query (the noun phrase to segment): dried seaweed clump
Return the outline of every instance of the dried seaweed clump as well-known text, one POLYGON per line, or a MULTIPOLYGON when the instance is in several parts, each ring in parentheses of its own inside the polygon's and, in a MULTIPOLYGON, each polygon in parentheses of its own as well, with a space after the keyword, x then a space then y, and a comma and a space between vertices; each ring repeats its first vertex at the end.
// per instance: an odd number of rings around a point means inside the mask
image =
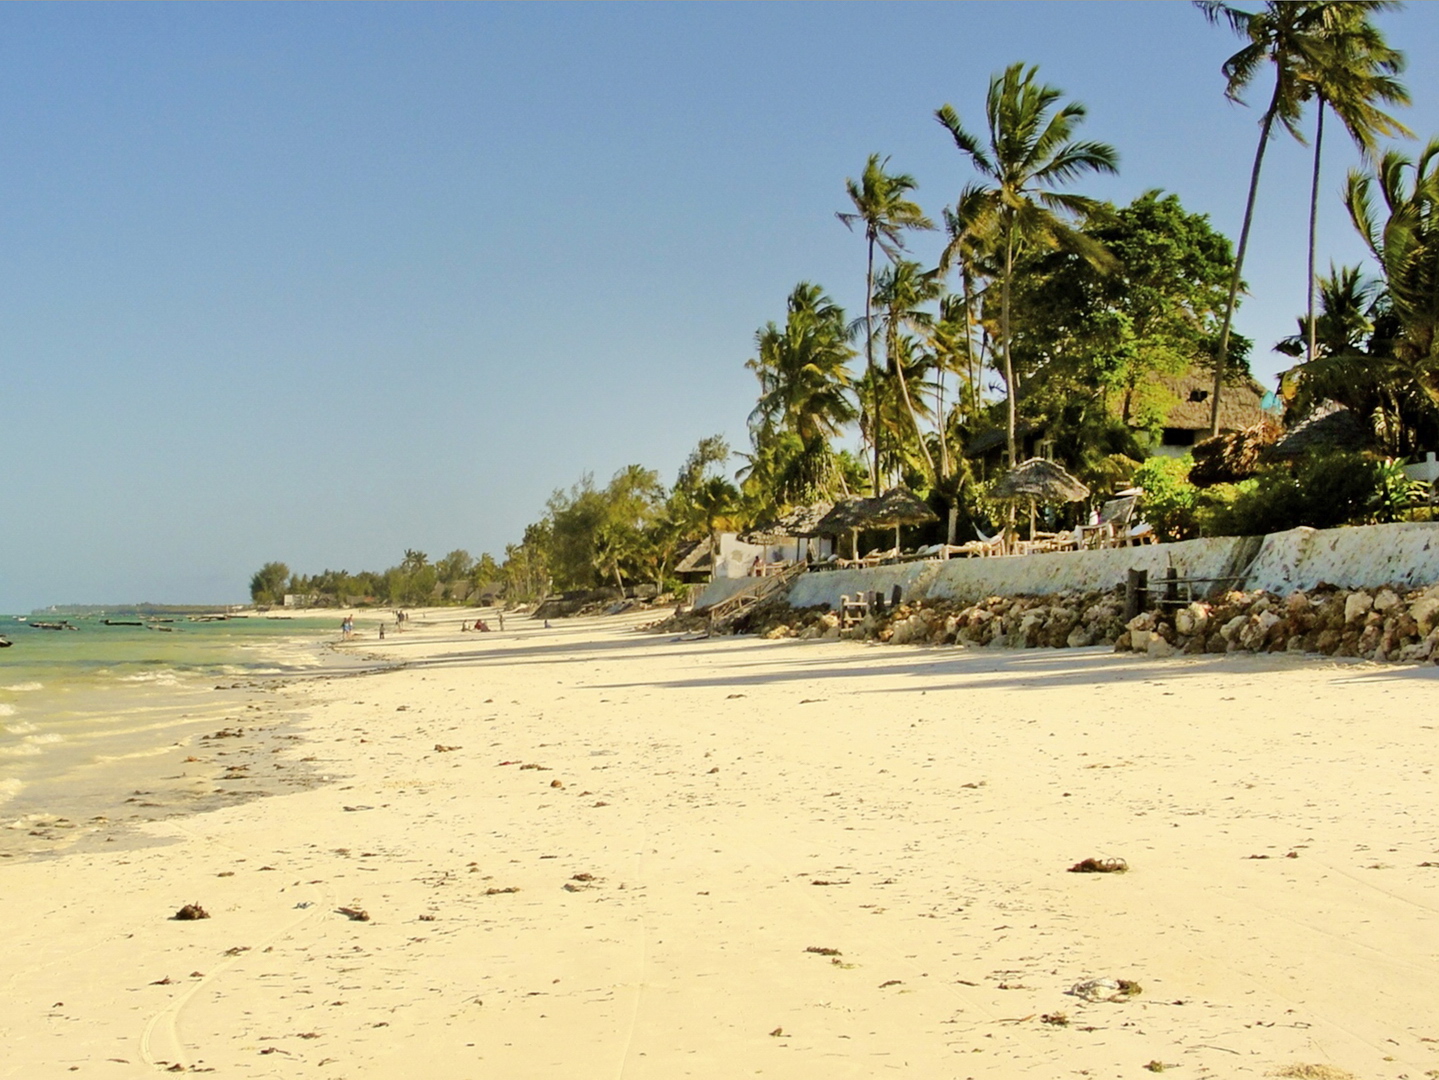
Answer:
POLYGON ((1128 863, 1123 858, 1108 858, 1102 859, 1086 858, 1068 868, 1069 873, 1123 873, 1128 871, 1128 863))
POLYGON ((173 920, 186 921, 205 919, 211 918, 209 914, 199 903, 184 904, 172 917, 173 920))

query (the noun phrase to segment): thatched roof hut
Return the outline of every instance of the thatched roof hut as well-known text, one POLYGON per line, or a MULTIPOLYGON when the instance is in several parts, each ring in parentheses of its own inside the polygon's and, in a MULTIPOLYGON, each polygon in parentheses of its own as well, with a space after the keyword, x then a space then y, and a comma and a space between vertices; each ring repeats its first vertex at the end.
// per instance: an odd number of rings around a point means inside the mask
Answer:
POLYGON ((1259 423, 1237 431, 1223 433, 1198 443, 1193 450, 1194 465, 1189 472, 1189 480, 1196 485, 1204 487, 1222 483, 1234 483, 1247 478, 1255 473, 1264 459, 1266 450, 1273 445, 1280 434, 1280 428, 1272 418, 1267 417, 1259 423))
POLYGON ((1373 442, 1373 429, 1345 406, 1329 400, 1317 406, 1306 416, 1291 428, 1268 449, 1266 456, 1275 459, 1288 459, 1300 456, 1312 449, 1363 450, 1373 442))

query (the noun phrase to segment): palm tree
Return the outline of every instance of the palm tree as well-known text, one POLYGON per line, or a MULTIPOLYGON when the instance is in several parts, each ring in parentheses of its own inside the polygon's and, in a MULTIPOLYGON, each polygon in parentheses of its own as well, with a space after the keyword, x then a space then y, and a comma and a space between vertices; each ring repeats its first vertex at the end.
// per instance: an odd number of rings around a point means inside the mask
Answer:
POLYGON ((1087 172, 1117 173, 1118 153, 1108 144, 1070 139, 1087 112, 1078 101, 1057 106, 1062 92, 1037 81, 1037 68, 1017 63, 991 78, 986 103, 987 138, 986 145, 964 128, 956 111, 946 103, 935 115, 988 184, 970 196, 977 219, 995 250, 1001 293, 1000 345, 1007 402, 1007 446, 1011 464, 1016 463, 1016 388, 1010 350, 1010 295, 1016 257, 1031 248, 1067 249, 1102 268, 1114 262, 1101 246, 1072 227, 1068 219, 1088 217, 1096 205, 1090 198, 1054 190, 1087 172))
POLYGON ((1317 343, 1315 326, 1317 213, 1325 108, 1332 108, 1366 158, 1375 158, 1378 136, 1413 135, 1404 125, 1378 108, 1377 103, 1409 105, 1408 90, 1394 77, 1404 69, 1403 53, 1389 47, 1380 33, 1367 18, 1370 13, 1401 6, 1394 0, 1354 0, 1324 5, 1320 38, 1301 77, 1308 83, 1317 102, 1308 236, 1306 361, 1315 360, 1317 343))
POLYGON ((937 276, 925 273, 917 262, 900 259, 878 275, 875 281, 874 300, 881 306, 887 365, 886 375, 894 379, 931 482, 937 482, 939 477, 926 445, 906 376, 906 366, 899 354, 901 337, 907 329, 927 334, 933 327, 935 317, 922 306, 941 298, 943 287, 937 276))
MULTIPOLYGON (((872 313, 875 251, 876 245, 893 261, 904 248, 903 232, 907 229, 920 230, 932 229, 933 225, 918 205, 905 197, 919 185, 909 174, 890 174, 884 170, 890 159, 871 154, 859 181, 846 178, 846 190, 854 207, 853 212, 838 211, 836 216, 852 230, 858 225, 863 225, 867 246, 867 262, 865 308, 865 331, 867 372, 872 373, 874 369, 872 313)), ((879 495, 880 474, 879 459, 880 451, 877 441, 873 447, 873 474, 874 494, 879 495)))
POLYGON ((848 343, 844 312, 816 285, 801 281, 791 293, 784 327, 769 323, 756 333, 757 355, 745 364, 760 380, 760 397, 749 421, 756 449, 783 433, 791 434, 799 441, 800 459, 793 464, 801 480, 789 485, 795 492, 807 487, 821 492, 830 486, 831 458, 829 439, 857 417, 850 395, 852 386, 848 363, 855 353, 848 343))
POLYGON ((1270 102, 1260 121, 1261 132, 1251 171, 1246 206, 1215 360, 1210 429, 1211 436, 1219 434, 1219 413, 1234 310, 1236 305, 1249 238, 1263 157, 1277 119, 1301 144, 1304 140, 1297 126, 1303 103, 1313 91, 1309 78, 1320 50, 1327 8, 1341 5, 1293 0, 1267 0, 1260 11, 1250 13, 1220 0, 1193 0, 1212 25, 1223 21, 1248 44, 1226 60, 1220 69, 1226 78, 1226 98, 1243 104, 1241 94, 1267 62, 1274 67, 1275 81, 1270 102))
POLYGON ((1433 139, 1413 162, 1395 151, 1385 152, 1372 175, 1350 172, 1344 198, 1350 217, 1383 272, 1386 294, 1380 300, 1382 321, 1388 324, 1365 355, 1371 378, 1380 392, 1381 406, 1373 415, 1384 430, 1377 431, 1392 453, 1410 452, 1439 436, 1439 139, 1433 139), (1372 190, 1376 182, 1388 216, 1382 220, 1373 203, 1372 190))

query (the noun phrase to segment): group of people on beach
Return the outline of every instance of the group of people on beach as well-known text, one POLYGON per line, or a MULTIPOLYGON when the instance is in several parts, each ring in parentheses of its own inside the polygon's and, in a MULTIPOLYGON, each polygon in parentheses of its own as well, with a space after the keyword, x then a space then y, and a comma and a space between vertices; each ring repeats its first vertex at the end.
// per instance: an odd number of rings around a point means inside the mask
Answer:
POLYGON ((353 615, 347 615, 342 618, 341 628, 343 640, 352 640, 354 637, 354 619, 353 615))

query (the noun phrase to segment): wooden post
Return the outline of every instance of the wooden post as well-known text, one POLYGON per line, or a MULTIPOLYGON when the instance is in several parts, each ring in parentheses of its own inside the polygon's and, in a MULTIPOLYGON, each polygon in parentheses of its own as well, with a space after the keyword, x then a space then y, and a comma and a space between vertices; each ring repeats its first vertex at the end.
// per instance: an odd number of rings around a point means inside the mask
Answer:
POLYGON ((1177 608, 1178 602, 1178 569, 1171 565, 1166 568, 1165 575, 1165 597, 1166 605, 1177 608))
POLYGON ((1125 617, 1126 623, 1148 608, 1148 592, 1147 585, 1148 575, 1146 570, 1130 569, 1127 575, 1125 594, 1125 617))

